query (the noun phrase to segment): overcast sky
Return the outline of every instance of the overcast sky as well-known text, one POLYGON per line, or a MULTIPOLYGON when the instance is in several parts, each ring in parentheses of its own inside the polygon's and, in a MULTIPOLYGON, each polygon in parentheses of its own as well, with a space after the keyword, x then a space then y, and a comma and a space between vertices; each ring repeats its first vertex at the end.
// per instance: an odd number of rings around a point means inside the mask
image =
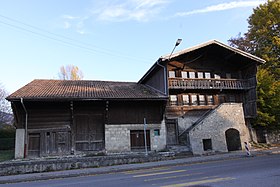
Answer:
POLYGON ((0 81, 10 94, 34 79, 57 79, 59 70, 62 65, 73 64, 79 67, 84 72, 84 79, 95 80, 138 81, 155 61, 161 56, 171 52, 177 38, 183 38, 182 44, 175 50, 187 48, 210 40, 215 39, 227 44, 229 38, 236 36, 239 32, 243 33, 247 31, 247 19, 252 13, 253 9, 265 1, 259 0, 150 0, 30 0, 0 0, 0 62, 1 66, 0 81))

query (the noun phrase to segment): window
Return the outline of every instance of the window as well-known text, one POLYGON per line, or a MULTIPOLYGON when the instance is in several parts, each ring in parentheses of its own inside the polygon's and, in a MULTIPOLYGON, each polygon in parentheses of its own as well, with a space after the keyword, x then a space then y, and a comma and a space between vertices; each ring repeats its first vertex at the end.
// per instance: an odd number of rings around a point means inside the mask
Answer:
POLYGON ((195 78, 195 72, 189 72, 189 78, 195 78))
POLYGON ((212 95, 207 95, 207 104, 210 105, 214 105, 214 100, 212 95))
POLYGON ((227 79, 231 79, 232 78, 231 73, 226 73, 226 77, 227 79))
POLYGON ((170 95, 170 105, 177 105, 177 95, 170 95))
POLYGON ((221 76, 217 74, 214 74, 214 78, 217 79, 221 79, 221 76))
POLYGON ((197 72, 198 78, 202 79, 203 77, 203 72, 197 72))
POLYGON ((175 78, 175 71, 169 71, 169 78, 175 78))
POLYGON ((189 99, 189 95, 182 95, 183 105, 189 105, 190 104, 189 99))
POLYGON ((210 72, 205 72, 205 77, 206 79, 210 79, 211 77, 211 76, 210 72))
POLYGON ((154 129, 154 136, 160 136, 160 130, 158 129, 154 129))
POLYGON ((206 105, 205 96, 203 95, 199 95, 199 104, 202 105, 206 105))
POLYGON ((183 71, 181 73, 182 78, 188 78, 187 72, 183 71))
POLYGON ((192 105, 198 105, 197 95, 191 95, 192 105))
POLYGON ((212 143, 211 139, 203 139, 203 147, 204 151, 212 150, 212 143))
POLYGON ((228 102, 235 103, 233 102, 237 102, 236 101, 235 95, 229 95, 228 98, 228 102))

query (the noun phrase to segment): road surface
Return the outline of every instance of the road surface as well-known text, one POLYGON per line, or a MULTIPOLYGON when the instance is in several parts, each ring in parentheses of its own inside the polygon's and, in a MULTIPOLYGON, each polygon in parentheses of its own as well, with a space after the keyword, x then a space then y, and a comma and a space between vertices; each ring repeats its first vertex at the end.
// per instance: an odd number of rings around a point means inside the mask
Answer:
POLYGON ((96 175, 86 176, 80 176, 69 178, 64 178, 48 180, 17 183, 0 185, 1 186, 6 186, 13 187, 11 186, 30 187, 37 186, 60 187, 81 187, 90 186, 105 187, 118 186, 122 187, 153 186, 172 187, 195 186, 201 186, 205 187, 211 186, 224 187, 239 186, 250 187, 248 186, 259 187, 280 187, 280 155, 267 155, 265 156, 238 158, 229 160, 214 161, 191 164, 186 164, 137 170, 96 175))

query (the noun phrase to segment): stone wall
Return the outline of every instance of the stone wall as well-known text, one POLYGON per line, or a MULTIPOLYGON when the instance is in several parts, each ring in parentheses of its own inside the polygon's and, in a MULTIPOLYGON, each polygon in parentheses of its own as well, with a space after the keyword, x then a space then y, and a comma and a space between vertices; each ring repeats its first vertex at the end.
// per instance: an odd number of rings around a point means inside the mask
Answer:
MULTIPOLYGON (((143 130, 144 127, 143 124, 109 124, 111 125, 106 124, 105 127, 105 148, 108 153, 130 152, 131 151, 130 140, 130 130, 143 130)), ((163 120, 161 124, 147 124, 147 130, 150 130, 150 135, 151 151, 158 151, 162 150, 166 148, 166 132, 165 121, 163 120), (160 135, 155 137, 154 132, 155 128, 160 130, 160 135)))
POLYGON ((212 143, 212 152, 228 152, 225 133, 229 129, 235 129, 239 131, 242 149, 244 149, 244 141, 248 142, 250 139, 248 128, 246 127, 245 122, 242 104, 240 103, 223 103, 212 112, 202 121, 189 131, 189 135, 191 147, 193 154, 203 154, 209 151, 204 151, 203 144, 203 139, 210 139, 212 143))
POLYGON ((142 154, 120 155, 108 156, 82 157, 68 157, 48 158, 37 160, 20 160, 16 161, 16 160, 8 162, 4 162, 0 163, 0 176, 9 175, 23 174, 32 173, 37 173, 53 171, 69 170, 72 169, 88 168, 117 165, 126 164, 138 163, 159 161, 166 160, 174 159, 174 154, 170 154, 164 153, 166 154, 150 154, 146 156, 142 154))
POLYGON ((178 118, 178 132, 180 136, 179 137, 179 143, 180 145, 184 145, 189 146, 189 143, 188 132, 186 132, 187 129, 193 125, 191 124, 193 124, 205 114, 208 110, 192 110, 194 111, 189 111, 184 114, 184 116, 178 118))
POLYGON ((265 133, 266 141, 268 144, 280 144, 280 130, 270 130, 265 133))

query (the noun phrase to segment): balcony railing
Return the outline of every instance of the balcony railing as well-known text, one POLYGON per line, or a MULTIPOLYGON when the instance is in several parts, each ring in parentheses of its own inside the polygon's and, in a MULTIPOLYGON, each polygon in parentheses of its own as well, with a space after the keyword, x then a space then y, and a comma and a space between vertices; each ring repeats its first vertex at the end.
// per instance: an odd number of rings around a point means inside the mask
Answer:
POLYGON ((169 88, 172 89, 233 89, 240 90, 249 89, 256 86, 255 85, 256 83, 255 78, 247 79, 202 79, 196 78, 197 79, 184 78, 169 78, 169 88))

